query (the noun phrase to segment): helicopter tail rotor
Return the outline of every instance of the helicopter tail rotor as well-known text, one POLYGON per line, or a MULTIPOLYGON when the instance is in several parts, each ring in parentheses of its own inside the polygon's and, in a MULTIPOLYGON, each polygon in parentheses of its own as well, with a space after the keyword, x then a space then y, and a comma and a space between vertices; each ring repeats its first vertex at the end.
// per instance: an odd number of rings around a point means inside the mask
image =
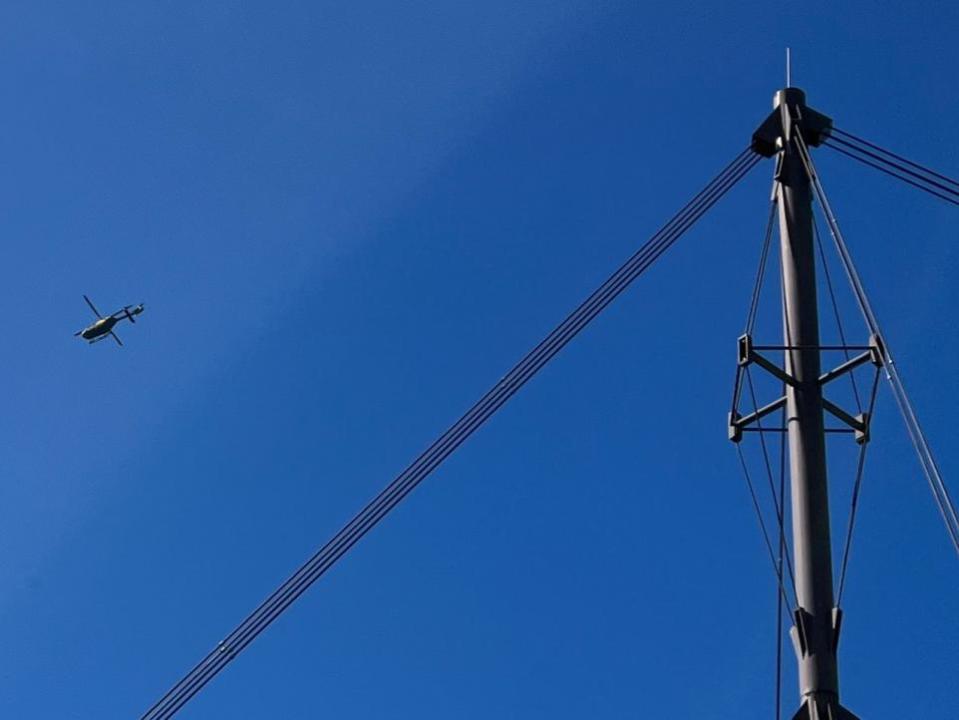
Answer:
POLYGON ((136 306, 129 306, 131 305, 124 306, 123 311, 126 317, 131 323, 135 323, 135 316, 143 312, 145 304, 141 303, 136 306))

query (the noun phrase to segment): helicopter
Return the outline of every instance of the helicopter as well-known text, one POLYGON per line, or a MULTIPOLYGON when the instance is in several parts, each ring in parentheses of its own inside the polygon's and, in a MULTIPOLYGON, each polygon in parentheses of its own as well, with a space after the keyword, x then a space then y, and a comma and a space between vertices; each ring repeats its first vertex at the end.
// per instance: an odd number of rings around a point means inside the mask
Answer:
POLYGON ((123 344, 113 330, 114 326, 123 319, 128 319, 131 323, 135 323, 135 316, 144 311, 144 304, 132 305, 127 305, 110 315, 105 317, 101 315, 87 295, 82 295, 85 301, 97 317, 97 321, 82 330, 76 332, 73 336, 80 336, 91 344, 111 336, 121 347, 123 344))

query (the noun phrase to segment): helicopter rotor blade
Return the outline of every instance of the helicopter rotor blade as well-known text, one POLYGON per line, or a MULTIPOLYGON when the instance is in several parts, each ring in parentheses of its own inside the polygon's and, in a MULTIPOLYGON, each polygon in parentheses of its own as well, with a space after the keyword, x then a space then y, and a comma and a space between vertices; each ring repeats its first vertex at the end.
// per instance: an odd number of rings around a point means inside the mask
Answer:
POLYGON ((118 345, 122 347, 123 345, 119 338, 115 333, 115 332, 111 330, 110 334, 117 343, 118 345))
POLYGON ((94 305, 90 299, 84 294, 83 297, 86 302, 91 309, 98 318, 103 318, 99 312, 94 305))

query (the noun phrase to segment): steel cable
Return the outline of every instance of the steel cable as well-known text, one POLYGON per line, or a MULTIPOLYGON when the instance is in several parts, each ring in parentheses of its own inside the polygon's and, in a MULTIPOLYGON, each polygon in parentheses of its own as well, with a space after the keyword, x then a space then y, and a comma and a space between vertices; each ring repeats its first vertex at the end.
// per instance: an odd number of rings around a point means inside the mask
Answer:
POLYGON ((911 177, 919 181, 939 190, 950 194, 955 197, 959 198, 959 189, 955 189, 943 184, 924 175, 911 170, 903 165, 879 154, 863 148, 855 144, 841 138, 834 137, 826 139, 828 143, 836 143, 843 146, 848 149, 864 156, 869 157, 893 169, 898 172, 911 177))
MULTIPOLYGON (((779 496, 783 510, 783 514, 780 518, 779 525, 779 543, 777 563, 777 581, 782 586, 784 559, 788 551, 785 535, 784 524, 785 498, 785 483, 787 412, 785 406, 781 413, 779 496)), ((777 598, 777 635, 775 698, 776 720, 780 720, 782 707, 783 629, 783 599, 780 594, 777 598)), ((782 388, 785 395, 785 383, 782 388)))
POLYGON ((779 580, 777 584, 779 595, 788 605, 792 604, 787 596, 781 573, 777 568, 776 555, 773 548, 752 478, 741 447, 741 443, 736 444, 737 453, 747 486, 760 528, 762 536, 768 552, 774 573, 779 580))
MULTIPOLYGON (((836 606, 841 608, 846 576, 857 512, 863 477, 865 459, 868 442, 864 441, 860 446, 856 472, 850 506, 850 511, 843 551, 842 555, 836 600, 836 606)), ((874 415, 874 411, 881 370, 877 368, 875 373, 870 394, 868 410, 868 422, 871 424, 874 415)))
POLYGON ((959 200, 955 197, 938 192, 904 176, 882 165, 855 154, 827 140, 824 145, 835 151, 861 163, 880 171, 905 183, 954 205, 959 205, 959 200))
POLYGON ((883 368, 925 475, 955 550, 959 555, 959 515, 949 493, 908 396, 898 370, 867 296, 852 259, 801 133, 796 133, 796 143, 805 169, 821 207, 840 256, 846 274, 869 329, 882 343, 883 368))
POLYGON ((778 204, 775 194, 770 201, 770 207, 757 274, 752 293, 745 328, 745 334, 751 334, 754 327, 760 298, 763 285, 771 242, 772 233, 775 223, 776 210, 778 204))
POLYGON ((959 190, 959 181, 944 175, 869 141, 839 128, 832 127, 832 133, 837 133, 847 139, 845 141, 833 135, 832 139, 843 142, 854 141, 854 142, 867 147, 893 159, 912 167, 924 174, 938 179, 953 186, 955 190, 959 190))
POLYGON ((762 159, 747 149, 742 152, 625 263, 508 373, 462 417, 421 455, 324 546, 315 554, 142 716, 142 720, 159 720, 171 717, 249 644, 314 582, 514 394, 634 280, 664 253, 673 243, 762 159))
MULTIPOLYGON (((842 322, 837 300, 817 222, 814 216, 812 225, 819 256, 821 261, 828 291, 838 332, 840 343, 843 348, 843 353, 846 360, 850 360, 851 356, 842 322)), ((862 413, 862 405, 854 373, 849 372, 851 387, 858 412, 862 413)))
MULTIPOLYGON (((756 422, 769 487, 774 503, 778 525, 781 534, 784 526, 784 503, 777 496, 771 462, 760 418, 756 418, 756 422)), ((788 548, 785 549, 786 565, 794 597, 796 597, 798 607, 798 598, 792 560, 788 548)), ((749 367, 747 366, 745 373, 754 411, 758 413, 759 406, 749 367)))
MULTIPOLYGON (((299 590, 295 586, 298 581, 296 578, 291 578, 291 580, 276 593, 273 595, 281 594, 280 601, 284 601, 288 598, 281 596, 285 593, 287 596, 292 591, 299 590)), ((236 642, 237 638, 235 637, 228 637, 221 646, 225 648, 228 655, 228 659, 231 659, 233 655, 235 655, 236 642)), ((708 194, 702 197, 705 203, 709 203, 714 200, 719 198, 713 194, 708 194)), ((320 575, 327 567, 322 565, 317 564, 316 567, 308 568, 308 570, 313 571, 319 571, 320 575)), ((367 514, 364 518, 364 513, 360 513, 362 514, 357 518, 358 520, 362 519, 363 522, 368 521, 371 516, 367 514)), ((674 225, 672 228, 676 230, 685 229, 683 225, 686 221, 685 217, 678 227, 674 225)), ((697 207, 693 208, 694 212, 697 211, 705 211, 706 206, 701 204, 697 207)), ((349 534, 349 525, 348 527, 337 537, 341 537, 349 534)), ((239 639, 241 642, 245 641, 245 638, 241 636, 239 639)), ((658 244, 653 250, 658 250, 660 246, 658 244)), ((364 528, 361 527, 357 529, 365 532, 364 528)), ((432 469, 432 467, 427 467, 426 472, 432 469)), ((351 540, 353 539, 347 536, 346 540, 351 540)), ((268 613, 271 608, 267 607, 266 610, 268 613)), ((215 651, 210 655, 215 657, 215 651)), ((263 605, 267 605, 270 601, 269 600, 263 605)), ((728 175, 726 179, 730 179, 728 175)), ((336 538, 335 538, 333 542, 336 542, 336 538)), ((236 636, 236 632, 232 635, 236 636)), ((374 522, 377 518, 374 518, 374 522)), ((332 548, 335 550, 338 548, 332 548)), ((310 579, 309 582, 313 582, 310 579)), ((268 618, 267 622, 268 624, 269 620, 268 618)), ((225 664, 224 662, 219 664, 225 664)), ((255 622, 257 620, 252 620, 255 622)), ((722 186, 719 187, 722 189, 722 186)), ((665 238, 668 239, 668 236, 665 238)), ((333 558, 334 560, 337 558, 333 558)), ((238 631, 240 630, 238 627, 238 631)))
MULTIPOLYGON (((740 443, 737 443, 737 452, 758 523, 772 563, 776 581, 776 644, 774 674, 774 708, 776 720, 781 717, 782 705, 783 633, 783 605, 792 605, 786 595, 784 583, 784 568, 788 555, 784 526, 785 500, 786 412, 784 408, 781 414, 780 439, 779 487, 778 494, 771 485, 776 514, 778 534, 778 555, 774 553, 756 491, 740 443)), ((771 246, 771 241, 778 204, 778 198, 775 190, 771 195, 769 214, 761 248, 760 258, 751 296, 744 333, 750 336, 754 329, 771 246)), ((731 417, 736 414, 743 386, 744 368, 737 363, 731 417)), ((750 377, 749 384, 754 410, 758 409, 750 377)), ((761 421, 757 421, 759 432, 763 432, 761 421)), ((781 389, 785 395, 785 384, 781 389)), ((793 580, 793 590, 795 595, 795 585, 793 580)), ((787 336, 791 335, 787 329, 787 336)))
MULTIPOLYGON (((774 194, 770 202, 770 209, 760 255, 760 259, 752 293, 744 332, 748 335, 752 333, 754 325, 766 269, 771 242, 771 236, 774 225, 777 202, 774 194)), ((731 417, 737 410, 741 397, 743 367, 737 363, 733 386, 731 410, 731 417)))

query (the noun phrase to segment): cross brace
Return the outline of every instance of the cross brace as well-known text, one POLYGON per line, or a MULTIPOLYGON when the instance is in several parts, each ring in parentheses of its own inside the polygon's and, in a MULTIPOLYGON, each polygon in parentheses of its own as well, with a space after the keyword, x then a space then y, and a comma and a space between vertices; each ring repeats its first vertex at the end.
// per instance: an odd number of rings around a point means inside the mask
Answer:
MULTIPOLYGON (((760 422, 762 418, 784 407, 786 403, 785 395, 744 416, 740 415, 737 408, 741 387, 743 370, 754 363, 786 385, 800 389, 802 383, 758 352, 750 334, 743 334, 737 341, 738 350, 736 383, 734 389, 734 406, 729 414, 728 423, 729 440, 737 443, 741 441, 744 432, 780 432, 781 428, 763 428, 760 422)), ((820 387, 850 373, 867 362, 882 368, 884 354, 879 338, 873 334, 867 346, 858 346, 857 349, 865 347, 865 351, 847 360, 833 369, 821 375, 816 382, 820 387)), ((869 441, 869 412, 864 412, 854 416, 823 397, 822 403, 823 409, 846 425, 848 429, 842 431, 853 433, 857 443, 862 444, 869 441)), ((793 350, 787 346, 773 348, 769 345, 768 349, 793 350)), ((849 349, 831 346, 827 349, 849 349)))

